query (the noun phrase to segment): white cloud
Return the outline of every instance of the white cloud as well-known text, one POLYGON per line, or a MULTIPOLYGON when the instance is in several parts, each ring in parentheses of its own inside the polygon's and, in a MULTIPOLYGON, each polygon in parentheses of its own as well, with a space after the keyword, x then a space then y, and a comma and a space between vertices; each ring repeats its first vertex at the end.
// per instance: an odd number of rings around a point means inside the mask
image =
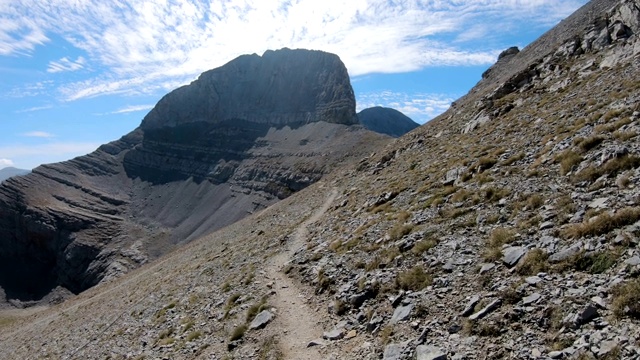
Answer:
POLYGON ((152 105, 138 105, 128 106, 124 108, 122 108, 112 112, 111 114, 120 114, 134 112, 143 111, 152 109, 155 106, 151 104, 152 105))
POLYGON ((239 55, 284 47, 319 49, 339 54, 353 76, 370 73, 406 72, 429 66, 491 64, 501 49, 486 48, 486 43, 475 41, 484 34, 483 26, 497 27, 506 34, 517 24, 525 21, 530 26, 548 25, 561 19, 587 0, 489 0, 425 1, 352 0, 347 2, 336 0, 259 1, 245 0, 173 0, 150 2, 144 0, 118 1, 88 0, 81 1, 55 0, 24 0, 20 1, 0 1, 0 55, 30 54, 37 45, 45 44, 49 39, 43 34, 54 34, 63 38, 87 56, 72 60, 67 57, 50 63, 48 68, 50 72, 79 70, 88 62, 105 70, 88 79, 64 84, 58 89, 66 101, 108 94, 137 94, 169 89, 193 79, 201 72, 221 65, 239 55), (459 47, 459 42, 465 42, 465 50, 459 47))
POLYGON ((12 160, 4 158, 0 158, 0 168, 10 167, 14 166, 14 164, 12 160))
POLYGON ((403 113, 417 122, 422 124, 447 110, 456 97, 451 95, 442 94, 409 93, 386 91, 374 93, 365 93, 357 95, 357 111, 376 106, 380 106, 393 108, 403 113))
POLYGON ((51 138, 56 136, 52 134, 47 132, 41 131, 31 131, 33 132, 29 132, 22 134, 22 135, 26 137, 48 138, 51 138))
POLYGON ((50 61, 48 67, 46 72, 53 73, 68 71, 76 71, 84 68, 86 61, 83 56, 79 56, 76 60, 71 60, 66 57, 64 57, 57 61, 50 61))

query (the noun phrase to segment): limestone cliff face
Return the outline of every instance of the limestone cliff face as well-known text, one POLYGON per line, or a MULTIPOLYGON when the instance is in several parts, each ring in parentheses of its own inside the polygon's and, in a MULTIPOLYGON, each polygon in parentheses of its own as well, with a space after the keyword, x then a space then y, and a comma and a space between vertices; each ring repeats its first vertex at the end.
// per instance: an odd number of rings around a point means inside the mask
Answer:
POLYGON ((193 123, 202 123, 215 124, 238 120, 242 120, 252 123, 280 126, 321 121, 349 125, 358 123, 355 112, 355 100, 346 69, 337 55, 319 51, 281 49, 277 51, 268 51, 262 56, 254 55, 244 55, 219 68, 205 72, 194 82, 173 91, 160 100, 156 107, 143 120, 141 128, 146 131, 154 130, 193 123))
POLYGON ((119 140, 103 145, 93 153, 66 162, 39 167, 27 176, 10 179, 0 186, 0 282, 8 297, 16 299, 38 299, 58 285, 79 292, 105 279, 115 276, 198 236, 236 221, 316 181, 336 164, 370 153, 383 138, 360 127, 355 113, 355 100, 346 69, 337 56, 317 51, 283 49, 259 55, 242 56, 217 69, 203 73, 197 80, 166 95, 144 119, 140 127, 119 140))

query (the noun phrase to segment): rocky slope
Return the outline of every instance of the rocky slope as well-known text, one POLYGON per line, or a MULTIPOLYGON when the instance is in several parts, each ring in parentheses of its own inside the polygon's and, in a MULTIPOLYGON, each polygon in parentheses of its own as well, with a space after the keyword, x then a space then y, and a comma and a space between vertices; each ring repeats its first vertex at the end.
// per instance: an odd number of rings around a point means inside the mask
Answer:
POLYGON ((357 115, 359 120, 364 127, 375 132, 386 134, 393 137, 399 137, 418 127, 420 125, 402 113, 394 109, 382 107, 372 107, 360 111, 357 115))
POLYGON ((191 84, 177 89, 163 97, 143 120, 140 127, 119 140, 102 146, 93 153, 62 163, 40 166, 27 176, 8 180, 0 188, 0 282, 10 300, 37 300, 56 288, 63 287, 77 294, 106 278, 112 278, 191 240, 243 218, 313 183, 337 164, 370 152, 387 139, 357 126, 354 97, 346 69, 337 56, 317 51, 283 49, 259 55, 242 56, 219 68, 204 73, 191 84))
POLYGON ((361 161, 355 168, 342 169, 277 204, 192 243, 109 284, 100 285, 63 304, 35 312, 1 312, 0 342, 9 358, 27 358, 324 359, 640 359, 640 249, 640 155, 639 60, 640 9, 634 0, 591 2, 526 49, 507 51, 474 89, 446 113, 361 161))

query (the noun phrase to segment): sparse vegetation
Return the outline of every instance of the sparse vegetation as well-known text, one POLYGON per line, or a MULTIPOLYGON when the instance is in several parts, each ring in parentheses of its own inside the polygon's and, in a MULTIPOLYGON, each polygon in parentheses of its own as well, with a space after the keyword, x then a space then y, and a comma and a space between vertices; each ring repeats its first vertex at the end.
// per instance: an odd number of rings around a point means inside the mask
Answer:
POLYGON ((601 136, 595 135, 596 136, 591 136, 587 138, 580 138, 581 142, 580 140, 576 145, 578 145, 581 151, 586 153, 587 152, 592 149, 596 147, 603 142, 605 138, 601 136))
POLYGON ((424 270, 423 266, 418 265, 406 271, 399 273, 396 278, 396 285, 400 288, 406 290, 418 291, 432 284, 433 280, 432 276, 424 270))
POLYGON ((640 220, 640 207, 628 207, 617 211, 616 213, 612 215, 606 212, 592 218, 580 224, 572 224, 565 228, 562 233, 565 237, 572 238, 579 238, 587 236, 597 236, 606 234, 613 230, 633 223, 640 220))
POLYGON ((563 176, 574 170, 576 166, 580 164, 584 160, 581 156, 573 151, 567 150, 555 157, 555 162, 560 164, 560 172, 563 176))
POLYGON ((422 240, 415 243, 411 251, 415 254, 419 255, 431 249, 437 245, 437 240, 433 238, 428 238, 422 240))
POLYGON ((192 331, 185 338, 187 342, 193 341, 198 339, 202 336, 202 332, 200 331, 192 331))
POLYGON ((267 308, 266 302, 267 298, 263 296, 259 301, 251 306, 247 309, 246 320, 247 322, 251 322, 254 319, 256 315, 267 308))
POLYGON ((612 288, 611 293, 613 297, 613 303, 612 301, 614 315, 618 318, 629 316, 640 320, 640 279, 637 278, 623 283, 618 284, 612 288))
POLYGON ((614 158, 608 161, 601 166, 597 167, 593 165, 586 168, 581 171, 574 176, 574 181, 576 182, 587 181, 592 182, 603 176, 614 176, 624 171, 637 168, 640 164, 640 157, 632 155, 626 155, 614 158))
POLYGON ((544 251, 535 247, 535 249, 530 250, 520 262, 516 268, 516 272, 520 275, 526 276, 531 275, 535 275, 541 272, 545 272, 548 268, 548 264, 547 262, 548 254, 544 251))
POLYGON ((541 194, 533 194, 528 197, 527 201, 527 205, 528 205, 530 209, 534 209, 534 210, 539 208, 544 204, 544 200, 541 194))
POLYGON ((408 224, 396 223, 391 229, 389 232, 389 236, 390 236, 392 240, 397 240, 411 233, 411 232, 414 228, 416 226, 412 224, 408 224))
POLYGON ((232 332, 230 336, 230 341, 233 341, 241 339, 245 334, 248 328, 249 327, 245 324, 241 324, 236 327, 232 332))

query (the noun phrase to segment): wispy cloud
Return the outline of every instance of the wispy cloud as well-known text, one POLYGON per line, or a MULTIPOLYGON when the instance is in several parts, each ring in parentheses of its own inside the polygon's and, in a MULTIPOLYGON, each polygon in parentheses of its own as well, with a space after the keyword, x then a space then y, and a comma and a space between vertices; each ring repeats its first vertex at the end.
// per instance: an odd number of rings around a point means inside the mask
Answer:
POLYGON ((14 162, 12 160, 4 158, 0 158, 0 168, 9 167, 14 166, 14 162))
POLYGON ((49 109, 53 107, 50 105, 46 105, 44 106, 40 106, 32 107, 15 111, 15 113, 25 113, 39 111, 49 109))
MULTIPOLYGON (((45 80, 32 83, 28 83, 14 88, 5 94, 6 97, 16 98, 33 97, 40 96, 44 94, 49 94, 53 91, 55 91, 54 86, 54 82, 51 80, 45 80)), ((41 110, 36 107, 34 111, 37 110, 41 110)))
POLYGON ((107 94, 132 94, 156 91, 188 82, 203 71, 220 65, 243 53, 261 53, 266 50, 284 47, 321 49, 339 54, 353 76, 371 73, 387 73, 411 71, 430 66, 491 64, 501 49, 486 48, 486 43, 477 41, 485 32, 483 25, 500 23, 500 29, 510 29, 523 20, 532 28, 559 21, 587 0, 508 0, 408 1, 364 0, 347 2, 335 0, 262 1, 240 0, 172 0, 161 2, 133 0, 127 2, 94 0, 78 1, 53 0, 49 1, 24 0, 20 1, 0 1, 0 55, 30 54, 37 45, 45 44, 49 39, 43 34, 56 34, 87 56, 73 60, 67 57, 50 63, 47 70, 51 72, 77 70, 89 62, 107 70, 85 80, 65 83, 58 89, 64 99, 69 101, 107 94), (458 40, 453 43, 442 37, 458 40))
POLYGON ((69 71, 76 71, 84 68, 86 61, 84 57, 80 56, 75 60, 71 60, 66 57, 61 58, 57 61, 50 61, 47 70, 47 72, 51 73, 55 73, 69 71))
POLYGON ((111 114, 120 114, 134 112, 143 111, 152 109, 155 106, 151 104, 149 105, 138 105, 128 106, 117 110, 112 112, 111 114))
POLYGON ((357 95, 357 110, 360 111, 368 107, 380 106, 393 108, 403 113, 411 118, 415 121, 422 124, 447 110, 456 97, 451 95, 442 94, 409 93, 386 91, 375 93, 365 93, 357 95))
POLYGON ((56 136, 52 134, 47 132, 41 131, 31 131, 33 132, 29 132, 22 134, 22 135, 26 137, 48 138, 52 138, 56 136))

